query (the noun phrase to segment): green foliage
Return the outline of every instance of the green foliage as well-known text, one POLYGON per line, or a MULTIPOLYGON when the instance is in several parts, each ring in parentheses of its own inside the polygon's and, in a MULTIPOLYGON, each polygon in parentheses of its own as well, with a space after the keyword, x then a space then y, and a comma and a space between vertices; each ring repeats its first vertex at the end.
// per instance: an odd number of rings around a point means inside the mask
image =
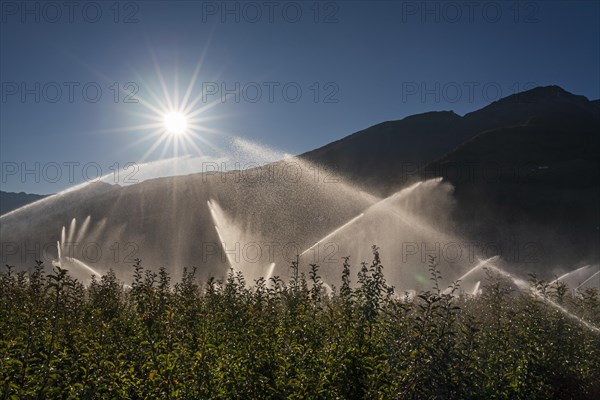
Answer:
POLYGON ((412 296, 397 293, 387 283, 377 247, 373 247, 373 262, 362 265, 353 286, 349 258, 343 260, 340 290, 327 291, 317 265, 311 265, 308 278, 300 272, 298 259, 291 264, 292 278, 286 284, 278 277, 257 280, 250 286, 241 274, 230 271, 225 280, 212 279, 202 285, 196 278, 196 269, 184 270, 182 279, 173 285, 164 267, 157 273, 143 269, 140 259, 135 262, 131 287, 121 284, 112 271, 85 287, 70 277, 66 270, 56 267, 47 275, 41 262, 29 273, 16 273, 10 265, 0 276, 0 399, 70 398, 75 399, 190 399, 211 398, 230 399, 305 398, 338 399, 389 398, 416 399, 565 399, 600 398, 600 336, 549 304, 550 300, 590 323, 600 325, 600 300, 596 289, 574 295, 562 282, 549 284, 532 276, 531 285, 538 295, 515 292, 504 279, 491 273, 480 297, 461 295, 459 282, 446 289, 440 287, 441 276, 434 258, 428 260, 432 288, 412 296))

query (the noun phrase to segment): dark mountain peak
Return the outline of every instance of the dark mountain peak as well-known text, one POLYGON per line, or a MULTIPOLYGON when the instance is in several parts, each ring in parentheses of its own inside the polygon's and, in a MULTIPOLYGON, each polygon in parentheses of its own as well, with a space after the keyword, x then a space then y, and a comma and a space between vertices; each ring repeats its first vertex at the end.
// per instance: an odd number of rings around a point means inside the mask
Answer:
POLYGON ((585 96, 573 94, 556 85, 549 86, 541 86, 525 91, 514 94, 501 99, 495 103, 556 103, 588 103, 589 101, 585 96))
POLYGON ((432 126, 437 126, 451 124, 459 121, 462 117, 452 111, 431 111, 429 112, 421 113, 408 116, 400 120, 392 120, 377 124, 362 130, 355 133, 355 135, 368 135, 374 132, 386 131, 391 133, 396 132, 405 132, 405 130, 412 130, 432 126))
POLYGON ((447 124, 461 119, 462 117, 452 111, 432 111, 428 112, 410 115, 400 120, 390 120, 373 125, 359 131, 353 133, 353 134, 324 146, 325 147, 349 138, 354 138, 362 136, 368 136, 374 133, 377 134, 383 132, 392 133, 402 131, 402 129, 414 129, 426 125, 447 124))
POLYGON ((593 116, 597 115, 597 107, 584 96, 573 94, 555 85, 550 86, 538 87, 511 95, 494 102, 483 108, 465 115, 463 119, 470 125, 476 127, 481 131, 489 129, 525 124, 542 115, 582 115, 593 116))
POLYGON ((418 122, 437 123, 446 123, 456 121, 461 119, 462 117, 455 113, 455 112, 451 110, 449 111, 433 111, 407 116, 399 122, 410 123, 418 122))

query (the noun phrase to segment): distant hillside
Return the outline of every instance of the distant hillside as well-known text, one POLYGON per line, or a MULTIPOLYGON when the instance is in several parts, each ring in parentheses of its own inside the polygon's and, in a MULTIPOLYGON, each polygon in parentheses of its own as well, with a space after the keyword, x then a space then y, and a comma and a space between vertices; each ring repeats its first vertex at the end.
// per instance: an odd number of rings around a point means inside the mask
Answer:
POLYGON ((30 194, 22 192, 18 193, 0 191, 0 215, 4 214, 23 206, 44 198, 47 197, 46 195, 30 194))

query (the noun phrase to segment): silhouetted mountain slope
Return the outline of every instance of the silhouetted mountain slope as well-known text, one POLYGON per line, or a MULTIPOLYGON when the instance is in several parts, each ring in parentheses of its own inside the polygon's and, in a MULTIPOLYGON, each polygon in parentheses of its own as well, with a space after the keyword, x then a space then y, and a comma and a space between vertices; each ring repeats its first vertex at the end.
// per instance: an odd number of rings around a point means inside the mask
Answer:
POLYGON ((302 158, 331 168, 350 180, 372 191, 377 191, 398 179, 399 172, 414 173, 416 166, 438 157, 470 137, 474 132, 459 130, 461 117, 451 111, 431 112, 407 117, 401 120, 384 122, 361 131, 300 156, 302 158))
POLYGON ((584 96, 576 95, 572 94, 557 86, 548 86, 546 87, 539 87, 500 99, 479 110, 467 114, 463 117, 470 122, 477 121, 478 125, 486 126, 486 129, 490 129, 518 124, 540 114, 550 114, 555 112, 564 113, 571 113, 580 111, 586 113, 593 113, 597 111, 595 105, 584 96))
POLYGON ((440 156, 470 137, 474 132, 459 129, 461 117, 450 111, 441 111, 410 116, 398 121, 387 121, 355 133, 342 139, 301 155, 302 158, 335 170, 351 182, 359 185, 372 192, 383 193, 391 182, 397 181, 400 175, 414 173, 417 166, 440 156))
POLYGON ((600 257, 600 120, 596 103, 551 87, 534 89, 520 97, 528 101, 525 106, 514 106, 504 100, 478 111, 479 115, 492 117, 495 112, 518 115, 521 121, 512 125, 482 132, 439 159, 421 169, 420 176, 442 176, 455 187, 455 196, 459 205, 456 209, 456 220, 469 236, 498 246, 528 248, 526 256, 523 250, 515 261, 567 265, 575 260, 597 262, 600 257))
POLYGON ((557 113, 593 114, 598 112, 598 104, 587 100, 584 96, 574 95, 557 86, 540 87, 504 98, 476 111, 469 113, 462 117, 450 111, 432 112, 410 116, 398 121, 390 121, 373 126, 317 149, 304 153, 300 157, 334 169, 347 179, 364 187, 369 190, 385 194, 410 180, 419 170, 432 161, 439 158, 467 140, 484 131, 524 124, 542 114, 547 115, 557 113))
POLYGON ((557 86, 548 86, 509 96, 462 117, 450 112, 420 114, 397 121, 376 125, 301 156, 326 165, 336 165, 341 174, 350 180, 370 189, 374 186, 382 193, 389 194, 415 180, 440 176, 454 185, 457 202, 455 221, 464 234, 486 244, 522 253, 511 255, 515 262, 530 261, 535 254, 535 264, 573 264, 582 260, 597 262, 600 257, 600 164, 600 102, 572 94, 557 86))
POLYGON ((0 191, 0 215, 4 214, 18 208, 28 204, 32 203, 47 196, 44 195, 30 194, 22 192, 18 193, 0 191))
MULTIPOLYGON (((560 110, 543 111, 519 125, 485 131, 421 170, 421 176, 442 176, 455 187, 455 196, 459 205, 456 209, 456 219, 470 237, 480 238, 484 241, 506 247, 510 240, 522 247, 527 243, 534 243, 529 248, 535 248, 536 262, 563 262, 586 259, 593 263, 599 259, 600 233, 600 118, 590 110, 589 103, 579 101, 575 104, 569 103, 560 110)), ((522 253, 520 261, 525 261, 522 253)))

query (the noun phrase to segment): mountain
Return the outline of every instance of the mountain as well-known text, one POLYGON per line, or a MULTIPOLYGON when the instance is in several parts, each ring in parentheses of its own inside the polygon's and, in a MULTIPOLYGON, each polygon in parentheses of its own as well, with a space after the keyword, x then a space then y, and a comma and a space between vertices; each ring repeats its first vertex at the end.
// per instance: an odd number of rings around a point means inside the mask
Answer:
POLYGON ((0 215, 4 214, 21 207, 47 197, 46 195, 30 194, 22 192, 18 193, 0 191, 0 215))
POLYGON ((353 183, 358 184, 372 192, 385 192, 390 185, 405 176, 416 173, 417 168, 438 157, 466 140, 476 133, 476 129, 462 129, 461 117, 450 111, 432 112, 407 117, 398 121, 387 121, 357 132, 349 136, 312 151, 302 154, 300 158, 321 165, 327 166, 353 183))
MULTIPOLYGON (((478 243, 490 256, 498 255, 515 270, 539 273, 549 278, 555 270, 599 261, 599 162, 600 103, 549 85, 507 97, 462 117, 450 111, 424 113, 376 125, 304 154, 243 173, 204 173, 153 179, 125 187, 96 183, 55 195, 1 216, 2 262, 28 268, 36 257, 51 261, 60 257, 69 268, 89 277, 90 272, 115 268, 121 278, 129 279, 134 258, 141 257, 149 268, 168 266, 176 279, 184 267, 197 266, 203 276, 224 275, 233 264, 251 280, 263 275, 287 276, 294 255, 309 249, 322 267, 322 276, 339 276, 340 257, 351 254, 355 263, 369 259, 359 248, 376 244, 395 251, 384 255, 392 274, 404 269, 405 246, 422 246, 422 255, 435 246, 444 246, 453 241, 478 243), (335 180, 322 179, 314 174, 317 166, 335 180), (434 181, 414 185, 416 181, 442 176, 444 182, 434 181)), ((417 279, 427 257, 414 260, 416 270, 399 276, 400 282, 417 279)), ((446 262, 455 276, 466 264, 446 262)))
POLYGON ((328 167, 336 171, 352 182, 360 185, 368 190, 387 194, 417 177, 418 171, 431 162, 439 158, 481 132, 522 124, 541 114, 566 113, 580 113, 598 115, 600 108, 598 101, 591 102, 583 96, 574 95, 557 86, 539 87, 503 98, 479 110, 469 113, 462 117, 451 111, 431 112, 410 116, 400 120, 381 123, 355 133, 317 149, 301 154, 300 158, 328 167))
POLYGON ((454 186, 457 205, 453 216, 462 233, 483 246, 499 249, 518 264, 532 264, 540 270, 545 262, 550 265, 597 261, 600 256, 600 157, 600 100, 589 101, 586 97, 572 94, 557 86, 536 88, 501 99, 462 117, 450 112, 422 114, 374 126, 302 155, 316 163, 335 166, 348 180, 367 187, 374 185, 386 195, 415 180, 441 176, 454 186))
MULTIPOLYGON (((593 264, 600 256, 600 115, 597 105, 580 96, 574 96, 562 91, 558 97, 552 97, 557 89, 540 89, 526 94, 533 113, 521 113, 521 120, 510 126, 483 131, 445 155, 421 169, 421 176, 435 175, 441 176, 455 187, 455 198, 462 207, 457 207, 455 217, 468 232, 469 236, 506 248, 516 248, 511 257, 522 264, 561 263, 566 264, 578 259, 593 264)), ((508 98, 481 111, 484 115, 517 114, 508 98)))

